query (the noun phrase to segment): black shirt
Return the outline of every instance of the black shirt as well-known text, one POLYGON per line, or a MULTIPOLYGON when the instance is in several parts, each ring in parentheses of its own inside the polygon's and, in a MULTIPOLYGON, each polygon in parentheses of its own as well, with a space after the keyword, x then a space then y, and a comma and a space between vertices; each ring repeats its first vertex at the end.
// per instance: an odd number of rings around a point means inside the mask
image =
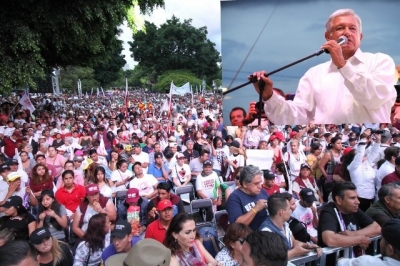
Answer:
POLYGON ((0 231, 6 228, 9 229, 14 230, 16 233, 16 239, 21 240, 28 240, 29 238, 29 230, 28 225, 33 222, 36 222, 35 218, 30 214, 28 212, 25 217, 20 219, 15 219, 11 220, 10 218, 12 217, 8 216, 4 216, 0 218, 0 231))
MULTIPOLYGON (((61 249, 63 258, 55 265, 58 266, 69 266, 73 265, 73 257, 68 245, 66 243, 59 241, 59 245, 61 249)), ((41 263, 38 265, 43 266, 53 266, 53 261, 52 261, 48 263, 41 263)))

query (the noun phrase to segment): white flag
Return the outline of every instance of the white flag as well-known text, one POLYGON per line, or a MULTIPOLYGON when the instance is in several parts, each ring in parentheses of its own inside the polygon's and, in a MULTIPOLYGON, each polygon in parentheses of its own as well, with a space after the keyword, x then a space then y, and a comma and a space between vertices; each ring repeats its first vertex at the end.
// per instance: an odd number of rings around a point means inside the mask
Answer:
POLYGON ((29 110, 31 114, 36 110, 34 106, 30 100, 30 99, 28 94, 24 93, 20 100, 19 101, 19 102, 24 108, 29 110))

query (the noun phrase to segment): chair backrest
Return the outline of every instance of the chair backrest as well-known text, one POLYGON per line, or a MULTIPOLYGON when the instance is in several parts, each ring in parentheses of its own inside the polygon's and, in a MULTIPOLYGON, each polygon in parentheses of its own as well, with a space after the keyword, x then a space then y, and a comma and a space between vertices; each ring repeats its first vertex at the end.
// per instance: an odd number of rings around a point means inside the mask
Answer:
POLYGON ((118 191, 117 190, 116 195, 114 199, 114 205, 117 206, 117 201, 119 198, 126 197, 127 191, 129 190, 121 190, 123 191, 118 191))
POLYGON ((182 194, 193 193, 193 186, 186 185, 188 186, 176 187, 175 190, 175 194, 179 196, 182 194))
POLYGON ((191 208, 191 212, 193 212, 194 209, 204 208, 211 207, 212 209, 213 205, 211 199, 195 199, 197 200, 192 200, 190 204, 191 208))

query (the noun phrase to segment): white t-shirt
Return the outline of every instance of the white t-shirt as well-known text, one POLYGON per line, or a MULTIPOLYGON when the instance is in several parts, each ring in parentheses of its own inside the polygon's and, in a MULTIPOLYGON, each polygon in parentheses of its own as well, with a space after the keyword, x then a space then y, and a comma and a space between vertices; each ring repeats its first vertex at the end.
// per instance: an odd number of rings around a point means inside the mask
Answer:
POLYGON ((171 168, 171 177, 172 179, 177 178, 179 179, 179 182, 183 183, 187 181, 187 180, 191 175, 191 173, 190 168, 188 164, 184 164, 181 166, 177 165, 179 164, 174 164, 173 168, 171 168))
POLYGON ((305 224, 307 228, 307 231, 311 236, 316 237, 317 237, 318 233, 316 229, 313 226, 313 214, 311 208, 306 208, 302 206, 301 206, 299 201, 296 201, 296 209, 293 211, 292 216, 294 217, 305 224))
MULTIPOLYGON (((124 172, 123 172, 119 170, 114 170, 111 175, 111 181, 116 182, 120 182, 125 179, 134 175, 132 171, 128 170, 127 170, 124 172)), ((121 185, 117 187, 116 185, 115 189, 117 191, 122 191, 127 189, 125 185, 121 185)))
POLYGON ((228 157, 229 153, 230 153, 229 150, 228 146, 224 146, 221 148, 214 149, 216 150, 216 156, 213 156, 213 169, 221 171, 221 164, 224 157, 228 157))
POLYGON ((100 189, 100 194, 101 194, 105 197, 109 198, 112 197, 113 191, 113 189, 107 185, 103 185, 100 189))
POLYGON ((139 194, 141 197, 146 196, 154 192, 154 187, 158 184, 158 180, 152 175, 148 174, 144 174, 144 176, 140 178, 135 177, 134 179, 130 181, 130 188, 136 188, 139 190, 139 194))
POLYGON ((217 189, 216 185, 219 185, 219 179, 216 173, 214 171, 209 175, 204 177, 201 173, 197 176, 196 183, 196 189, 197 191, 201 190, 204 195, 208 198, 213 199, 215 198, 215 192, 217 189))
MULTIPOLYGON (((140 154, 136 155, 138 154, 132 154, 131 156, 134 158, 135 162, 145 163, 149 163, 149 154, 145 152, 140 152, 140 154)), ((148 168, 148 167, 144 168, 143 169, 143 174, 147 174, 148 168)))

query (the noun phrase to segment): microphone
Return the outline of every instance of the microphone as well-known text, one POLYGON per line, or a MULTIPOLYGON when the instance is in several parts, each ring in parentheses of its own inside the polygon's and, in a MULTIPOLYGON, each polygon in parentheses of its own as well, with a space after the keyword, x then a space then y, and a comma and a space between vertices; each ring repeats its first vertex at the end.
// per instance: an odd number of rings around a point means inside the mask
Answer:
MULTIPOLYGON (((340 45, 347 44, 348 42, 348 38, 345 36, 341 36, 337 41, 338 44, 340 45)), ((324 52, 329 54, 329 51, 326 49, 321 49, 318 53, 318 55, 323 54, 321 53, 325 53, 324 52)))

